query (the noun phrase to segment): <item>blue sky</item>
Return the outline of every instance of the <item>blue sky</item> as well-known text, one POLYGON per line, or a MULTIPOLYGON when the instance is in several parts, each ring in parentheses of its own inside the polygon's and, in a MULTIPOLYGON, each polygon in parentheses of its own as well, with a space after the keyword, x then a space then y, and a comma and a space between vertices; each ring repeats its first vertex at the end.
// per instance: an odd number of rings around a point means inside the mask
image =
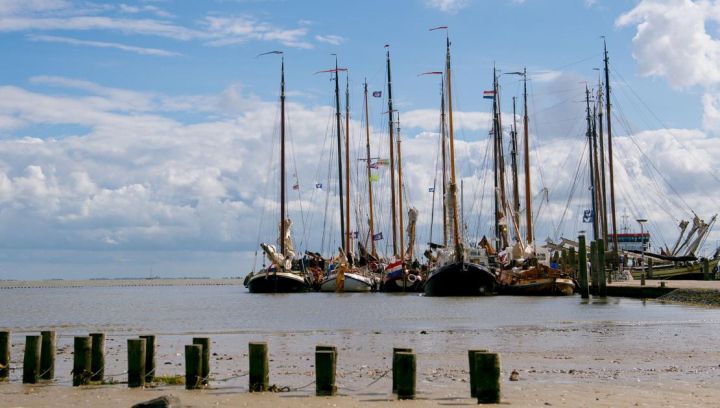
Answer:
MULTIPOLYGON (((552 189, 537 229, 542 237, 574 236, 579 228, 578 213, 584 205, 577 196, 565 223, 560 223, 584 137, 582 100, 586 81, 595 87, 602 62, 602 38, 607 38, 619 118, 616 130, 624 170, 619 179, 627 198, 619 207, 630 211, 630 219, 643 216, 657 220, 651 227, 659 246, 675 237, 675 223, 692 209, 707 220, 716 211, 710 191, 718 187, 718 132, 720 128, 720 43, 717 30, 720 8, 717 1, 663 0, 619 1, 597 0, 427 0, 346 2, 261 0, 165 1, 0 0, 0 98, 0 244, 0 277, 78 277, 156 274, 167 275, 238 276, 251 268, 258 239, 272 240, 272 222, 257 219, 273 216, 275 176, 265 170, 277 135, 278 58, 254 56, 272 49, 285 51, 292 136, 297 145, 295 171, 302 187, 320 180, 317 156, 326 161, 332 86, 328 76, 313 73, 332 66, 337 53, 342 67, 349 67, 352 117, 360 118, 362 81, 366 77, 372 91, 384 88, 384 44, 391 44, 395 103, 401 114, 407 154, 409 203, 421 208, 421 230, 428 230, 426 189, 431 182, 439 94, 436 78, 418 77, 421 72, 443 69, 444 35, 427 29, 447 24, 453 45, 454 97, 459 127, 461 174, 472 190, 475 230, 485 231, 488 220, 480 198, 484 179, 480 157, 485 150, 490 106, 480 95, 491 86, 493 63, 503 72, 528 68, 531 79, 531 130, 543 180, 534 180, 534 190, 552 189), (654 190, 655 198, 638 200, 637 191, 654 190), (641 146, 650 163, 633 146, 641 146)), ((315 249, 323 239, 316 225, 324 217, 320 197, 311 191, 290 205, 304 248, 315 249)), ((383 100, 372 100, 370 122, 382 156, 383 100)), ((517 78, 503 77, 504 111, 510 112, 510 96, 520 96, 517 78)), ((353 134, 362 135, 362 121, 353 121, 353 134)))

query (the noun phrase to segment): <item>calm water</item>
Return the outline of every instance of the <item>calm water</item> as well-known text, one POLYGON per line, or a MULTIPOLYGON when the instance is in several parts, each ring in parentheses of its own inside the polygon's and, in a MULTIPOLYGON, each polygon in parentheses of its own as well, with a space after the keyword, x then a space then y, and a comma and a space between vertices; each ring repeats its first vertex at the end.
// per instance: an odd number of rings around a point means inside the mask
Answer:
POLYGON ((103 287, 0 290, 0 327, 6 327, 18 332, 54 327, 68 333, 79 333, 94 329, 117 333, 150 331, 160 334, 211 333, 294 332, 349 330, 359 331, 448 330, 460 331, 526 327, 561 328, 570 326, 603 325, 645 328, 679 325, 706 328, 709 334, 720 327, 720 309, 701 308, 646 302, 632 299, 614 298, 582 304, 580 297, 548 298, 534 297, 430 298, 417 295, 311 293, 279 295, 252 295, 241 286, 170 286, 166 287, 103 287))

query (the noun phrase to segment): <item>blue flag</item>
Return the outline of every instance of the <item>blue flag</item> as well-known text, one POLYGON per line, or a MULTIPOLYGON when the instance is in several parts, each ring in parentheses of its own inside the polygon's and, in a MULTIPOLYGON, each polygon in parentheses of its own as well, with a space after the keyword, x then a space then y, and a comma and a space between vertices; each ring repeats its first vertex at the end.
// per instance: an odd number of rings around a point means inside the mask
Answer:
POLYGON ((589 210, 584 210, 583 217, 583 223, 589 223, 593 222, 593 213, 591 209, 587 209, 589 210))
POLYGON ((373 240, 376 241, 381 240, 383 239, 383 235, 382 232, 380 232, 378 233, 373 235, 373 240))

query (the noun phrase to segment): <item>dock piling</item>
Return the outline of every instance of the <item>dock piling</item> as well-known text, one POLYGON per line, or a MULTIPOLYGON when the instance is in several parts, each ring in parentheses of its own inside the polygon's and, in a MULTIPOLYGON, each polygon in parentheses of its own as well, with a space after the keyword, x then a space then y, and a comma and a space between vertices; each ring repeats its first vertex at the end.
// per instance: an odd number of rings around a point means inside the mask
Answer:
POLYGON ((590 246, 591 250, 590 255, 591 268, 590 272, 591 286, 591 292, 594 296, 599 294, 599 286, 598 265, 597 242, 592 240, 590 246))
POLYGON ((316 350, 315 357, 316 381, 316 396, 332 396, 336 394, 337 389, 335 384, 336 374, 336 352, 332 350, 320 350, 316 350))
POLYGON ((90 380, 102 382, 104 379, 105 355, 105 333, 90 333, 91 341, 91 372, 92 374, 90 380))
POLYGON ((477 378, 475 370, 475 354, 478 353, 489 352, 485 349, 478 349, 474 350, 468 350, 469 374, 469 381, 470 385, 471 397, 476 397, 476 390, 477 386, 476 384, 477 378))
POLYGON ((269 384, 269 371, 268 348, 267 343, 263 342, 251 342, 249 345, 249 391, 252 392, 267 391, 269 384))
POLYGON ((200 344, 185 345, 185 389, 190 390, 200 388, 202 381, 202 345, 200 344))
POLYGON ((501 380, 500 357, 498 353, 480 352, 475 354, 475 369, 477 378, 476 383, 476 396, 479 404, 495 404, 500 403, 501 397, 501 380))
POLYGON ((145 372, 145 383, 152 383, 155 377, 156 363, 155 349, 156 343, 156 335, 142 335, 138 338, 145 339, 146 343, 146 347, 145 372))
POLYGON ((140 338, 136 339, 127 339, 128 365, 128 387, 132 388, 145 387, 145 369, 146 347, 146 340, 140 338))
POLYGON ((395 355, 396 365, 396 369, 393 373, 393 378, 397 380, 397 395, 399 400, 411 399, 415 399, 416 387, 416 357, 414 353, 410 352, 397 352, 395 355))
POLYGON ((709 260, 706 258, 702 260, 702 266, 703 276, 704 280, 711 280, 713 279, 710 272, 709 260))
POLYGON ((587 256, 586 239, 584 235, 581 235, 578 237, 579 249, 578 261, 579 265, 579 279, 580 291, 582 299, 589 299, 589 283, 587 265, 587 256))
POLYGON ((596 245, 597 245, 598 273, 599 295, 601 297, 607 297, 607 284, 605 254, 605 245, 603 239, 598 239, 596 245))
POLYGON ((45 380, 50 380, 54 379, 55 367, 56 341, 56 332, 51 330, 52 331, 41 331, 41 345, 40 368, 40 379, 45 380))
POLYGON ((392 392, 395 393, 397 392, 397 378, 395 374, 397 370, 397 356, 396 358, 397 353, 402 352, 412 353, 413 352, 412 348, 405 348, 393 347, 392 366, 392 374, 393 372, 392 381, 392 392))
POLYGON ((91 374, 91 338, 88 336, 78 336, 74 338, 73 372, 72 370, 73 382, 73 386, 87 385, 89 382, 91 374))
POLYGON ((202 375, 201 383, 203 386, 207 386, 209 382, 210 366, 210 338, 204 337, 200 338, 193 338, 192 344, 198 344, 202 346, 201 361, 201 377, 202 375))
POLYGON ((28 335, 26 338, 23 363, 23 369, 22 382, 26 384, 37 384, 39 377, 39 370, 41 359, 41 336, 37 335, 28 335))
POLYGON ((0 331, 0 382, 9 381, 11 355, 11 335, 10 331, 0 331))

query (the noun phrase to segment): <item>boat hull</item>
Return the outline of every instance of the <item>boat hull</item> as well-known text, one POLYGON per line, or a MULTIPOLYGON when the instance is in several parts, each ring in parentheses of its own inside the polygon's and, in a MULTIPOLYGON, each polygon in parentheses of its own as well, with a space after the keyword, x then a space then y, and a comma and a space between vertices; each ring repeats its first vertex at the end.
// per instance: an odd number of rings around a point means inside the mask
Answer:
MULTIPOLYGON (((344 273, 344 279, 343 292, 370 292, 373 287, 373 281, 369 278, 353 273, 344 273)), ((336 292, 336 279, 337 275, 333 274, 322 282, 320 286, 320 292, 336 292)))
MULTIPOLYGON (((704 278, 702 267, 702 263, 698 262, 683 266, 670 266, 668 267, 656 265, 652 270, 652 279, 664 279, 687 280, 703 280, 704 278)), ((634 279, 640 279, 643 272, 647 272, 646 268, 632 268, 631 273, 634 279)), ((711 273, 717 268, 718 262, 717 258, 709 261, 709 265, 711 273)))
POLYGON ((289 293, 304 292, 308 290, 308 285, 305 279, 300 274, 289 272, 271 272, 261 271, 247 278, 246 286, 250 293, 289 293))
POLYGON ((416 275, 409 275, 407 279, 405 279, 401 276, 387 278, 383 281, 382 292, 419 292, 422 288, 422 281, 420 277, 416 275), (414 279, 409 277, 412 276, 415 278, 414 279))
POLYGON ((453 262, 437 268, 429 272, 424 288, 424 292, 426 296, 468 296, 489 295, 494 294, 497 282, 493 273, 486 268, 480 265, 464 262, 453 262))
POLYGON ((569 296, 573 295, 575 288, 575 284, 572 279, 566 278, 559 278, 552 277, 548 278, 542 278, 523 281, 510 285, 505 285, 501 286, 500 290, 501 294, 531 296, 569 296))

